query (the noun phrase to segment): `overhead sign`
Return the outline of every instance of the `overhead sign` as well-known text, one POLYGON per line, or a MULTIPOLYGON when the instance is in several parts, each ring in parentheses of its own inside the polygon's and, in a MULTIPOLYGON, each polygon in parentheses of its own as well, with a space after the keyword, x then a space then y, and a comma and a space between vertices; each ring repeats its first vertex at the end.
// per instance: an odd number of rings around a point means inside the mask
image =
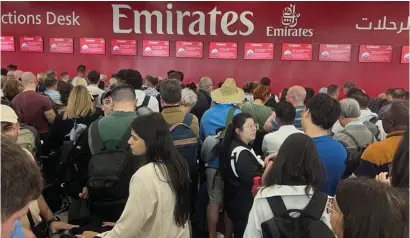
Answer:
POLYGON ((210 42, 209 47, 209 58, 214 59, 237 59, 237 43, 233 42, 210 42))

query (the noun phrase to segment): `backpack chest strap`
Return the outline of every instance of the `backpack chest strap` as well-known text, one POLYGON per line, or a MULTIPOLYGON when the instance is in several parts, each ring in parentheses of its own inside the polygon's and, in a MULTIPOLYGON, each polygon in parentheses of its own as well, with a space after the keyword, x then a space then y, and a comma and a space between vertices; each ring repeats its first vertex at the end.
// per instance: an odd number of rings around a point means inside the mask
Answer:
POLYGON ((250 152, 254 157, 259 164, 263 167, 264 167, 264 161, 258 156, 256 154, 251 148, 251 150, 243 146, 238 146, 232 151, 231 156, 231 166, 232 170, 236 177, 240 177, 239 176, 236 171, 236 165, 238 161, 240 153, 245 150, 250 152))

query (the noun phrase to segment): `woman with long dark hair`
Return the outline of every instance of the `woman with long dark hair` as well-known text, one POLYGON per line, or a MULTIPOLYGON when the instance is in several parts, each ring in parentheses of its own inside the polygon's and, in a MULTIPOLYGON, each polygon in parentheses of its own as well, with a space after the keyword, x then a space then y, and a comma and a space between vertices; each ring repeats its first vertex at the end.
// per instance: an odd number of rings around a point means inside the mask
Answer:
MULTIPOLYGON (((263 187, 259 191, 255 198, 253 206, 250 212, 248 221, 245 233, 245 237, 262 237, 262 231, 261 224, 266 221, 270 220, 274 215, 267 201, 268 198, 278 196, 283 200, 287 210, 294 209, 303 210, 307 205, 314 194, 317 193, 326 199, 323 205, 324 211, 320 219, 327 225, 330 226, 330 217, 325 211, 327 196, 320 189, 325 179, 325 171, 319 159, 315 144, 309 136, 301 133, 295 133, 288 137, 281 146, 275 159, 267 161, 267 167, 264 174, 262 182, 263 187)), ((300 216, 296 212, 295 217, 300 216)))
MULTIPOLYGON (((190 238, 189 223, 188 225, 190 210, 190 184, 188 164, 175 148, 168 126, 161 114, 157 113, 150 114, 137 117, 131 124, 131 136, 128 142, 134 155, 142 155, 145 159, 144 164, 133 176, 130 183, 129 196, 127 203, 121 216, 111 231, 102 234, 99 236, 113 238, 126 237, 131 238, 135 237, 154 238, 164 237, 183 238, 190 238)), ((82 237, 93 237, 97 234, 93 232, 85 232, 82 237)))
POLYGON ((249 213, 253 202, 252 189, 254 177, 261 176, 263 172, 264 162, 255 153, 250 145, 253 140, 255 140, 258 125, 250 114, 246 113, 238 113, 233 119, 231 124, 227 127, 223 141, 220 157, 220 164, 221 174, 224 180, 224 201, 225 207, 228 217, 232 220, 234 233, 235 238, 239 238, 243 237, 249 213))
POLYGON ((372 179, 366 178, 351 178, 342 181, 337 188, 335 199, 330 208, 332 229, 338 238, 360 238, 364 237, 379 238, 401 238, 408 237, 408 221, 409 216, 408 209, 408 199, 403 196, 398 189, 372 179))

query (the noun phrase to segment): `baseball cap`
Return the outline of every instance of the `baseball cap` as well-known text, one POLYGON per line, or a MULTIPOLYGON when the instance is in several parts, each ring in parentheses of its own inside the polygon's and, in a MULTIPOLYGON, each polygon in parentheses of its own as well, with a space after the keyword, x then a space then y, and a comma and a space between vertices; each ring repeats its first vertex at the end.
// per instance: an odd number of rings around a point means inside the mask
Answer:
POLYGON ((14 110, 10 107, 2 104, 1 107, 1 116, 0 121, 3 122, 17 123, 18 122, 18 118, 17 115, 14 110))

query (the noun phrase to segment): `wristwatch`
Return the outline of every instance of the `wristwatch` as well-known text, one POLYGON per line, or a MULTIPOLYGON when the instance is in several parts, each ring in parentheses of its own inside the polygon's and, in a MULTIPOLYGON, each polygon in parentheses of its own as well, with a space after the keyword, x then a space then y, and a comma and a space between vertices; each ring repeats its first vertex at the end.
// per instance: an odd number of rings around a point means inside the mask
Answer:
POLYGON ((51 223, 57 221, 61 221, 61 219, 57 216, 53 216, 48 222, 47 220, 47 224, 50 228, 51 223))

